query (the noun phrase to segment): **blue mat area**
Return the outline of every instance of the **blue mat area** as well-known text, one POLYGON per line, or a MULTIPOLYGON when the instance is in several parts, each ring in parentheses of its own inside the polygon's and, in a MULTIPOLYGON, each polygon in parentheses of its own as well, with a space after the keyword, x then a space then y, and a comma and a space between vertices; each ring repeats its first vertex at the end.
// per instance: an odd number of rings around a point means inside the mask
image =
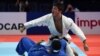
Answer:
POLYGON ((72 42, 70 45, 75 51, 76 52, 77 52, 79 56, 87 56, 79 47, 72 42))
MULTIPOLYGON (((18 55, 15 50, 16 47, 18 43, 16 42, 0 42, 0 56, 18 56, 18 55)), ((26 54, 26 53, 25 52, 25 54, 26 54)))
MULTIPOLYGON (((16 42, 0 42, 0 56, 18 56, 18 55, 15 50, 16 47, 18 43, 16 42)), ((80 56, 87 56, 84 52, 77 47, 74 43, 69 44, 71 45, 71 48, 72 46, 79 55, 80 56)), ((24 54, 27 56, 27 53, 24 54)))

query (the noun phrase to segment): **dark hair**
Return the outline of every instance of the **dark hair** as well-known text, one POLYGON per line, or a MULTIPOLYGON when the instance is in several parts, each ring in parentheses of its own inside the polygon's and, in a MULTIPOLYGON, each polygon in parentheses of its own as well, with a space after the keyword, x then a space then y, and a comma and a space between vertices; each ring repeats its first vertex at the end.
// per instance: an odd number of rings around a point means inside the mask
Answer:
POLYGON ((55 6, 61 11, 63 11, 63 3, 59 2, 55 2, 54 4, 53 2, 53 6, 55 6))
POLYGON ((52 49, 55 50, 60 50, 61 48, 61 44, 60 40, 53 40, 51 44, 52 49))

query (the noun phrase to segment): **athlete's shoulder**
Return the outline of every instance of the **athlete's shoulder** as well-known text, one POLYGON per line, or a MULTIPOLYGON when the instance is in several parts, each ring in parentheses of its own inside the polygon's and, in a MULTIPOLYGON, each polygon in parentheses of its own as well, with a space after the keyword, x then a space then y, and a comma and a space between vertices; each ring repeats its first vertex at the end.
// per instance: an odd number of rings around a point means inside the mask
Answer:
POLYGON ((46 13, 46 18, 49 22, 50 20, 50 19, 54 18, 53 17, 52 13, 48 13, 47 15, 46 13))
POLYGON ((68 22, 73 22, 72 18, 68 17, 64 15, 62 15, 63 19, 68 22))
POLYGON ((45 15, 49 16, 47 17, 52 17, 52 13, 49 13, 45 15))
POLYGON ((52 17, 52 13, 47 13, 49 14, 43 15, 46 16, 47 18, 51 18, 52 17))

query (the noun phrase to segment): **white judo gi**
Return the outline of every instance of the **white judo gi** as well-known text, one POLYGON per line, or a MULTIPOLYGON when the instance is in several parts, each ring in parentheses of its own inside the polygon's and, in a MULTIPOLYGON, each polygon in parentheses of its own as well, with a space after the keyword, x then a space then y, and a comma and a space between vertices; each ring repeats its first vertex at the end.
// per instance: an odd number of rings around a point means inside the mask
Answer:
MULTIPOLYGON (((27 29, 27 28, 30 28, 30 27, 35 27, 35 26, 47 26, 51 34, 51 36, 56 36, 57 35, 57 36, 61 36, 61 39, 63 37, 67 38, 69 40, 72 38, 70 36, 68 33, 69 30, 71 30, 75 34, 78 35, 81 40, 84 41, 87 38, 85 36, 79 27, 75 24, 71 18, 69 18, 63 15, 62 15, 62 24, 63 24, 63 27, 62 28, 64 28, 62 29, 63 33, 62 34, 57 31, 57 30, 54 23, 53 16, 51 12, 51 13, 25 23, 24 23, 25 28, 27 29)), ((67 45, 67 51, 68 51, 68 53, 70 53, 69 56, 75 56, 71 54, 72 50, 70 49, 69 45, 67 45)), ((68 44, 68 43, 67 43, 68 44)))

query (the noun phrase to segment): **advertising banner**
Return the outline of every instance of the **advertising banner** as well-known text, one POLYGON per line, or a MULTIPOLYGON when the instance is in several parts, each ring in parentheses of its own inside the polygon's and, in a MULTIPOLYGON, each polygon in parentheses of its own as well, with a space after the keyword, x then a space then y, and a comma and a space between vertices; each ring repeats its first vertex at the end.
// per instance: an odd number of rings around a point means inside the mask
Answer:
POLYGON ((85 34, 100 34, 100 12, 75 12, 75 23, 82 29, 85 34))
POLYGON ((22 33, 18 30, 24 25, 22 24, 26 22, 26 13, 24 12, 0 12, 0 35, 25 35, 26 33, 26 31, 25 31, 22 33))

